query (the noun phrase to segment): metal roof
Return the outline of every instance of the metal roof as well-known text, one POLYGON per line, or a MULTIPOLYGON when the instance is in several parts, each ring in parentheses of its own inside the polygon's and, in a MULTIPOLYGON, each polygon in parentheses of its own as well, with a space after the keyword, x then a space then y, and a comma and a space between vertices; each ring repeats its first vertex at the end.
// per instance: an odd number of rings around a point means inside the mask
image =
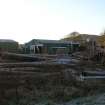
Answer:
POLYGON ((0 39, 0 42, 16 42, 16 41, 9 39, 0 39))
POLYGON ((57 43, 68 44, 72 44, 70 43, 75 44, 80 44, 75 42, 70 41, 66 41, 58 40, 46 40, 38 39, 34 39, 32 40, 28 43, 32 42, 39 43, 57 43))

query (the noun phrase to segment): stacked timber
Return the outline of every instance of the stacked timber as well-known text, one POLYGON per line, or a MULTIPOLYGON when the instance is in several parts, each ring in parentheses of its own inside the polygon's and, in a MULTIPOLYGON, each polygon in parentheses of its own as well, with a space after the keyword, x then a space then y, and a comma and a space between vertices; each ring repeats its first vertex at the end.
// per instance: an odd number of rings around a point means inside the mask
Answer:
POLYGON ((45 80, 43 79, 50 80, 60 80, 64 79, 63 70, 68 67, 64 66, 66 65, 55 64, 37 63, 32 63, 25 62, 21 63, 0 63, 0 86, 1 86, 0 88, 12 88, 23 85, 28 84, 27 81, 29 82, 29 80, 31 84, 33 84, 38 80, 45 80))

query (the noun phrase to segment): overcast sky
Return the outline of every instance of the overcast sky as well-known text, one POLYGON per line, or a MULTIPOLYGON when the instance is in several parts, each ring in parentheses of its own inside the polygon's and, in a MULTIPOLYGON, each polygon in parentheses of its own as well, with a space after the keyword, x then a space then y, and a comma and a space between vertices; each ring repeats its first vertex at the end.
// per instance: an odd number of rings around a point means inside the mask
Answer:
POLYGON ((21 43, 22 43, 26 42, 34 38, 40 39, 59 39, 63 37, 64 37, 64 35, 68 34, 74 31, 77 31, 81 33, 95 34, 99 34, 104 30, 105 26, 105 0, 0 0, 0 39, 13 39, 21 43))

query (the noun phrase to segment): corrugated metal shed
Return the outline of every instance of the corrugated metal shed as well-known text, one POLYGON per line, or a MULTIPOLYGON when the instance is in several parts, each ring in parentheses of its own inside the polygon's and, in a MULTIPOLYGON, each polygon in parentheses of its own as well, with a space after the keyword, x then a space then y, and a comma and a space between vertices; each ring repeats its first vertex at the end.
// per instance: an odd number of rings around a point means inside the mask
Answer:
MULTIPOLYGON (((79 43, 73 43, 72 41, 68 41, 54 40, 44 40, 38 39, 34 39, 25 44, 25 48, 27 49, 24 49, 30 52, 31 45, 32 47, 33 45, 38 46, 40 44, 44 45, 43 46, 43 49, 47 51, 47 53, 52 54, 54 54, 61 51, 62 52, 64 52, 65 54, 70 52, 70 51, 75 49, 71 47, 73 46, 72 45, 76 47, 74 48, 78 47, 79 43), (62 51, 61 50, 62 47, 62 51)), ((34 51, 38 49, 36 48, 38 47, 34 48, 34 51)))

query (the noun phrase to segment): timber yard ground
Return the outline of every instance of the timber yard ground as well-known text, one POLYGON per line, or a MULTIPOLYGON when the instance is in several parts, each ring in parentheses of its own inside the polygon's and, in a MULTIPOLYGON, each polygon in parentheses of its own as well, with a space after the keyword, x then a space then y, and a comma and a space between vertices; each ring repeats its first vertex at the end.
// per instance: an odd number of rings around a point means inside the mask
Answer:
POLYGON ((74 55, 51 55, 36 55, 38 56, 32 55, 15 54, 11 53, 3 53, 2 55, 1 53, 0 66, 0 105, 104 105, 105 103, 105 99, 104 101, 105 95, 104 96, 105 92, 104 86, 105 88, 105 75, 104 68, 103 66, 91 61, 85 60, 79 56, 78 57, 74 55))

